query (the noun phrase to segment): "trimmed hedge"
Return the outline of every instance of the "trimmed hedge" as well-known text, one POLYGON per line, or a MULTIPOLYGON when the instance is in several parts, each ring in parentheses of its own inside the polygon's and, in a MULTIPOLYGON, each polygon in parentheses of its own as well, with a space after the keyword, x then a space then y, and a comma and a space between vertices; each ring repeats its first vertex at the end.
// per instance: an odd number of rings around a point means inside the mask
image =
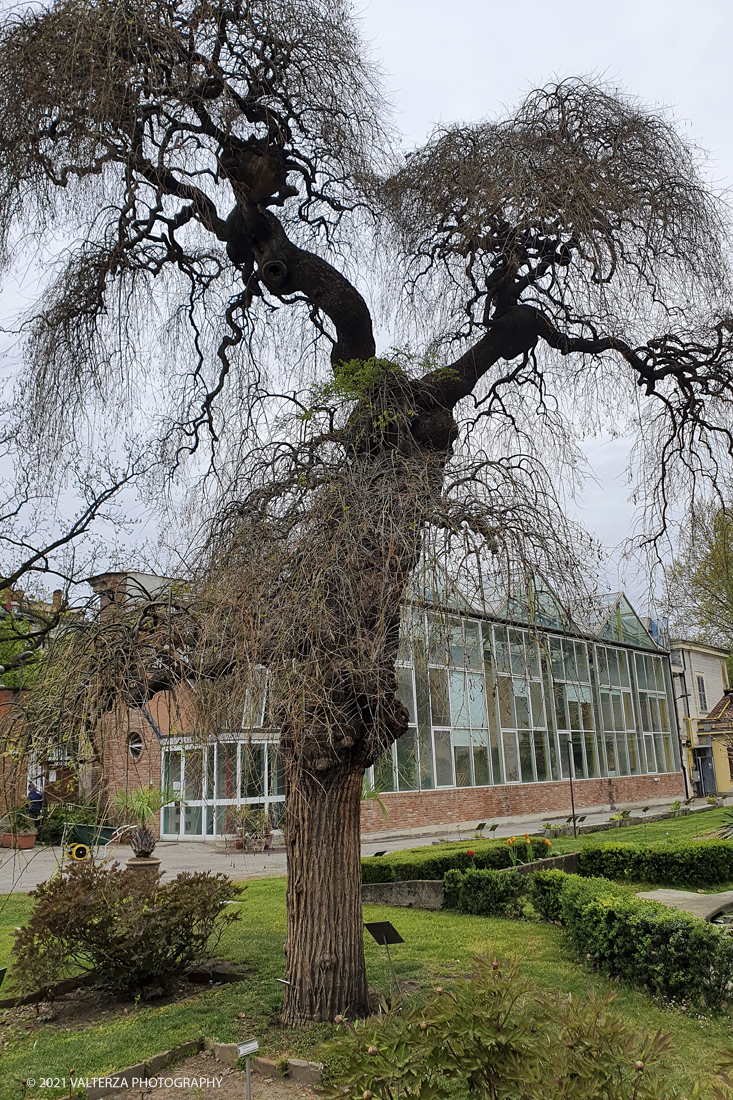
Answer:
POLYGON ((530 887, 530 897, 535 908, 548 919, 559 919, 566 927, 570 942, 577 956, 610 977, 616 977, 684 1006, 718 1011, 733 999, 733 937, 696 917, 627 895, 620 895, 615 884, 603 878, 586 878, 557 871, 536 872, 530 887))
POLYGON ((546 920, 556 922, 562 920, 561 900, 562 888, 569 877, 564 871, 557 869, 545 870, 529 875, 527 885, 527 892, 529 900, 536 911, 546 920))
POLYGON ((603 877, 620 881, 624 880, 690 888, 704 887, 733 881, 733 842, 722 840, 638 845, 611 843, 582 849, 578 856, 578 869, 580 874, 587 877, 603 877))
POLYGON ((483 916, 498 915, 514 915, 517 909, 516 902, 520 894, 524 892, 527 886, 527 878, 515 870, 469 869, 465 871, 452 870, 447 872, 444 879, 444 894, 446 907, 455 908, 464 913, 483 916))
MULTIPOLYGON (((447 847, 434 848, 430 846, 397 852, 383 857, 367 857, 362 860, 362 883, 371 883, 414 880, 441 880, 447 872, 452 870, 485 869, 499 870, 511 866, 508 844, 503 840, 490 841, 478 841, 468 846, 451 849, 447 847), (468 855, 469 850, 473 852, 473 856, 468 855)), ((543 838, 530 838, 532 858, 539 859, 547 856, 548 848, 543 838)), ((526 849, 523 839, 519 847, 522 855, 526 849)))

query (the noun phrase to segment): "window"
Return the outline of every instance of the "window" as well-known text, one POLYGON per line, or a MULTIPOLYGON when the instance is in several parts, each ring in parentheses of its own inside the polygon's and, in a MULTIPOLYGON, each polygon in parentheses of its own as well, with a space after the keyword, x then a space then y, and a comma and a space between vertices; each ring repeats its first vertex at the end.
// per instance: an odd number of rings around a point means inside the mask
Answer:
POLYGON ((705 680, 703 674, 696 674, 696 682, 699 705, 701 713, 706 715, 708 711, 707 697, 706 696, 705 680))
POLYGON ((143 746, 142 736, 136 732, 131 732, 127 739, 129 755, 133 761, 137 761, 141 757, 143 746))

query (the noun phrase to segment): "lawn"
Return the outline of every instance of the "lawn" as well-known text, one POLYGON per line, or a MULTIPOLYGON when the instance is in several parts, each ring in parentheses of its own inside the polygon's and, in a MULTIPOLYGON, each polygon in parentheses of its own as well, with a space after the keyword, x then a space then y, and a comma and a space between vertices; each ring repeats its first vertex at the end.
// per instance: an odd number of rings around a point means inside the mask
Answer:
MULTIPOLYGON (((256 1035, 266 1056, 317 1057, 319 1043, 333 1030, 326 1024, 294 1032, 282 1031, 276 1021, 282 994, 276 979, 284 974, 285 880, 267 879, 250 883, 244 895, 241 922, 229 930, 217 953, 247 966, 253 975, 245 982, 208 990, 185 1002, 160 1006, 131 1006, 129 1012, 78 1030, 66 1028, 62 1016, 52 1023, 38 1024, 31 1016, 20 1025, 7 1014, 0 1020, 4 1045, 0 1089, 2 1100, 19 1097, 21 1079, 74 1074, 97 1076, 138 1061, 178 1043, 205 1035, 227 1042, 256 1035)), ((561 929, 552 925, 464 916, 457 913, 366 907, 365 920, 391 920, 406 941, 392 950, 399 981, 411 983, 409 997, 420 998, 435 984, 472 971, 472 955, 488 950, 500 957, 519 955, 524 971, 542 988, 584 993, 591 985, 600 993, 615 991, 618 1011, 640 1028, 660 1029, 673 1035, 672 1061, 680 1088, 687 1087, 692 1077, 709 1075, 717 1052, 730 1044, 730 1019, 700 1020, 660 1008, 648 997, 590 974, 572 960, 565 946, 561 929)), ((4 900, 0 913, 0 943, 7 963, 11 929, 22 920, 30 901, 23 895, 4 900)), ((374 987, 388 993, 389 977, 385 952, 366 936, 365 946, 369 979, 374 987)))
MULTIPOLYGON (((583 844, 599 844, 607 842, 637 844, 663 841, 686 840, 717 837, 717 831, 731 811, 729 809, 720 808, 696 812, 688 815, 644 824, 626 826, 596 833, 586 834, 576 837, 557 837, 552 843, 553 850, 560 854, 578 849, 583 844)), ((643 815, 634 811, 632 820, 642 819, 643 815)))

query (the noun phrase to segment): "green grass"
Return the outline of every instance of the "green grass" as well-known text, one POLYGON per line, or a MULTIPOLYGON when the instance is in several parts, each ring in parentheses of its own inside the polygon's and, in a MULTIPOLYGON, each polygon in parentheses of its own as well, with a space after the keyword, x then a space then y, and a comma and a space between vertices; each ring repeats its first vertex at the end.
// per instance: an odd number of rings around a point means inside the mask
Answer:
MULTIPOLYGON (((561 853, 577 850, 584 844, 600 844, 609 842, 634 844, 681 840, 690 840, 701 837, 710 838, 718 837, 717 830, 723 824, 727 810, 720 808, 649 823, 645 826, 640 824, 611 829, 597 833, 583 834, 575 838, 571 836, 556 837, 552 843, 553 852, 561 853)), ((634 812, 632 820, 636 821, 641 815, 634 812)))
MULTIPOLYGON (((267 879, 249 883, 242 906, 242 921, 228 931, 217 953, 247 966, 253 975, 245 982, 205 991, 184 1003, 130 1008, 128 1014, 100 1020, 77 1031, 65 1027, 61 1012, 54 1023, 17 1025, 8 1013, 0 1022, 6 1046, 0 1061, 0 1098, 7 1100, 20 1096, 20 1080, 44 1075, 67 1077, 72 1067, 76 1074, 93 1076, 120 1069, 184 1041, 203 1036, 230 1042, 255 1035, 268 1056, 317 1057, 319 1043, 333 1031, 327 1024, 291 1032, 282 1030, 277 1022, 282 990, 276 979, 284 975, 285 880, 267 879)), ((670 1057, 679 1088, 686 1088, 693 1077, 707 1078, 718 1052, 730 1043, 730 1018, 699 1020, 659 1007, 648 997, 588 972, 570 957, 561 928, 547 924, 465 916, 454 913, 367 906, 364 920, 391 920, 406 942, 391 949, 399 981, 412 983, 410 997, 423 998, 435 984, 473 971, 472 955, 488 950, 500 957, 520 956, 523 970, 542 988, 582 993, 592 986, 598 993, 615 992, 617 1011, 638 1026, 671 1033, 674 1048, 670 1057)), ((0 906, 0 941, 6 962, 11 930, 29 910, 29 898, 15 894, 0 906)), ((386 952, 366 936, 365 946, 369 983, 385 993, 390 989, 386 952)), ((47 1100, 54 1094, 49 1090, 42 1091, 47 1100)))

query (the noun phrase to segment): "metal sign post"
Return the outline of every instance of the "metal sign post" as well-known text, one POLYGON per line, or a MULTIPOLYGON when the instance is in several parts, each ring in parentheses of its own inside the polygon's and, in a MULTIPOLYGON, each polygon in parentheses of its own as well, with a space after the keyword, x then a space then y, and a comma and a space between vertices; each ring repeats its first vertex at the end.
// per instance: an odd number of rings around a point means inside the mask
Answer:
POLYGON ((389 944, 404 943, 403 939, 390 922, 384 921, 382 922, 375 922, 365 923, 364 927, 368 930, 378 944, 385 946, 388 960, 393 979, 397 990, 399 991, 399 985, 389 951, 389 944))
POLYGON ((238 1058, 245 1057, 245 1092, 246 1100, 251 1100, 251 1081, 250 1056, 259 1050, 259 1045, 257 1039, 253 1039, 237 1044, 238 1058))

